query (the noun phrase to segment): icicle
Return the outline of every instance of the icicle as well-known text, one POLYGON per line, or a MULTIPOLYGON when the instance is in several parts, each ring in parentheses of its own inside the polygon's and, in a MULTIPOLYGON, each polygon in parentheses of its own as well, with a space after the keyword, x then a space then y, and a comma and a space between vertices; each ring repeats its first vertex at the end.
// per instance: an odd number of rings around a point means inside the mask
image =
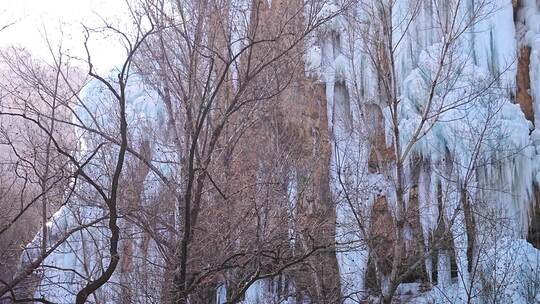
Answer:
POLYGON ((451 282, 451 262, 449 252, 446 250, 439 250, 438 253, 437 276, 437 281, 439 286, 443 288, 450 286, 451 282))

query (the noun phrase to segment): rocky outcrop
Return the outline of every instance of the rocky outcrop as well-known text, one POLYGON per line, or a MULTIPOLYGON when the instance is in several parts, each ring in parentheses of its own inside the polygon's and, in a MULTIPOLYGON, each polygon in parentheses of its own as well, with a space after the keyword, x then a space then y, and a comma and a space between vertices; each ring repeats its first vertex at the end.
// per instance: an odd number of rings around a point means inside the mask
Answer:
POLYGON ((530 94, 531 87, 530 84, 530 58, 531 48, 527 46, 522 46, 519 51, 518 61, 517 66, 516 83, 517 87, 516 97, 516 101, 520 106, 527 119, 534 123, 534 109, 532 96, 530 94))

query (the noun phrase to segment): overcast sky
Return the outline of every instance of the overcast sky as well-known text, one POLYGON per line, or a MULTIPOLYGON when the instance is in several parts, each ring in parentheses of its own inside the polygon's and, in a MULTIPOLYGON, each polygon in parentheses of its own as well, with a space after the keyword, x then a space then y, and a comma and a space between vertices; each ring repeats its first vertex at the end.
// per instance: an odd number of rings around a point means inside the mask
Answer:
MULTIPOLYGON (((126 0, 0 0, 0 22, 8 23, 16 22, 0 33, 0 46, 4 47, 11 44, 16 44, 26 47, 35 55, 46 59, 50 56, 45 44, 43 35, 46 31, 50 41, 57 44, 61 37, 59 29, 63 28, 63 46, 74 56, 85 56, 82 23, 92 27, 102 24, 98 15, 115 24, 119 24, 127 19, 127 15, 124 9, 126 0)), ((122 60, 124 52, 120 45, 112 40, 105 41, 100 38, 92 40, 90 45, 95 66, 101 71, 107 70, 122 60)))

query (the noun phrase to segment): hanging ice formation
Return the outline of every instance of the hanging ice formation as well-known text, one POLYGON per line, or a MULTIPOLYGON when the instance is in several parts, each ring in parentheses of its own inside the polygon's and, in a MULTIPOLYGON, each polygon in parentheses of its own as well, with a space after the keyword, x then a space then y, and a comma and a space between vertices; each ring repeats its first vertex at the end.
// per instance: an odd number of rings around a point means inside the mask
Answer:
MULTIPOLYGON (((450 284, 450 255, 454 257, 464 282, 456 296, 464 299, 468 282, 467 237, 464 215, 459 206, 463 198, 476 204, 478 216, 495 216, 506 223, 503 234, 511 239, 525 239, 535 203, 534 191, 539 182, 537 146, 540 142, 537 127, 539 114, 534 125, 526 118, 515 97, 518 43, 513 15, 516 9, 523 27, 517 30, 526 32, 524 43, 531 48, 530 83, 535 113, 538 113, 539 69, 539 13, 536 1, 523 1, 523 8, 512 8, 512 1, 499 0, 492 3, 483 12, 485 17, 472 24, 450 48, 452 60, 441 67, 444 78, 433 89, 433 97, 429 96, 431 87, 437 76, 446 36, 436 22, 436 7, 434 1, 422 1, 417 16, 409 23, 412 1, 397 1, 392 12, 394 53, 398 99, 397 114, 402 153, 409 142, 415 141, 405 160, 405 186, 411 190, 405 193, 405 202, 418 204, 418 214, 425 250, 429 250, 431 236, 436 232, 440 215, 458 223, 451 226, 453 252, 438 250, 437 264, 429 257, 424 264, 430 281, 445 285, 450 284), (424 112, 430 99, 430 113, 424 112), (438 278, 430 276, 438 268, 438 278), (421 135, 417 140, 417 128, 421 135)), ((365 277, 368 270, 369 251, 365 241, 366 233, 377 221, 374 204, 383 197, 392 213, 396 213, 395 161, 392 157, 395 136, 390 105, 385 102, 369 45, 362 31, 376 31, 376 28, 361 28, 374 16, 365 14, 367 5, 352 13, 357 19, 341 17, 326 25, 318 34, 317 47, 308 53, 310 72, 326 84, 329 124, 333 139, 332 176, 334 197, 338 202, 338 241, 350 251, 338 253, 341 269, 343 294, 358 294, 361 300, 367 284, 365 277), (390 171, 372 170, 374 153, 376 161, 390 163, 390 171), (358 223, 359 215, 364 220, 365 227, 358 223)), ((475 9, 478 1, 464 1, 457 14, 459 20, 475 9)), ((479 222, 475 228, 478 239, 490 229, 479 222)), ((402 237, 408 240, 413 232, 411 226, 402 237)), ((327 5, 327 10, 331 11, 338 6, 327 5)))
MULTIPOLYGON (((99 202, 101 198, 89 186, 80 181, 72 185, 83 195, 74 196, 52 216, 47 225, 48 231, 47 250, 54 250, 43 262, 44 267, 40 268, 35 277, 28 278, 19 291, 23 293, 33 289, 30 285, 35 284, 35 298, 43 298, 56 303, 74 303, 75 296, 86 284, 86 277, 94 279, 98 276, 107 264, 110 258, 108 249, 110 236, 110 232, 107 227, 107 211, 100 205, 94 205, 90 202, 99 202), (87 200, 85 196, 97 198, 87 200)), ((142 225, 135 225, 128 220, 120 219, 119 225, 126 235, 138 236, 133 238, 124 238, 120 240, 119 251, 124 253, 125 257, 108 284, 98 291, 98 298, 108 298, 111 304, 121 298, 140 303, 161 298, 164 260, 160 254, 159 245, 155 242, 141 229, 142 225), (140 290, 134 286, 139 278, 132 277, 134 268, 145 269, 147 283, 154 284, 146 290, 140 290)), ((159 166, 172 160, 166 144, 158 138, 163 124, 163 117, 156 93, 144 86, 140 77, 132 75, 126 88, 127 114, 130 131, 130 146, 150 154, 155 166, 159 166)), ((106 87, 97 80, 90 82, 81 94, 81 103, 73 123, 85 125, 88 130, 78 129, 79 151, 76 157, 82 162, 87 161, 103 140, 96 130, 112 138, 117 137, 115 117, 106 114, 115 112, 117 104, 106 87)), ((149 210, 160 206, 151 206, 162 191, 155 175, 147 170, 139 170, 128 166, 130 183, 139 192, 128 194, 126 201, 119 200, 118 208, 124 213, 135 206, 129 206, 129 195, 135 195, 140 197, 133 202, 139 202, 149 210)), ((92 167, 90 174, 99 184, 107 185, 107 161, 115 161, 114 157, 117 147, 102 147, 96 156, 86 165, 92 167)), ((24 251, 21 258, 21 270, 40 257, 41 231, 24 251)), ((173 174, 169 169, 162 167, 162 172, 173 174)))

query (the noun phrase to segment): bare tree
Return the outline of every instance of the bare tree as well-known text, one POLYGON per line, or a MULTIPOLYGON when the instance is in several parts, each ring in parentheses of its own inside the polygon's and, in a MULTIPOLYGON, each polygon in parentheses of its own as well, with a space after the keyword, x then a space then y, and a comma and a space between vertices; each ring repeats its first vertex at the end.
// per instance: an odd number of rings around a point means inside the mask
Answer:
MULTIPOLYGON (((1 55, 3 63, 4 77, 2 88, 4 95, 2 106, 2 119, 3 169, 6 170, 4 177, 11 186, 4 189, 5 193, 2 197, 4 206, 9 212, 0 231, 0 236, 17 241, 28 240, 28 236, 18 238, 12 234, 25 223, 29 226, 28 233, 35 233, 32 216, 41 219, 42 229, 40 233, 39 256, 46 257, 49 243, 47 227, 45 224, 52 213, 65 203, 69 187, 68 181, 72 175, 70 168, 62 157, 56 150, 48 134, 62 135, 62 139, 55 143, 64 149, 71 150, 75 143, 75 134, 68 128, 55 126, 55 121, 61 117, 65 119, 68 115, 61 106, 74 97, 72 91, 66 87, 60 73, 64 73, 72 78, 74 88, 80 87, 82 80, 78 71, 65 63, 62 57, 56 57, 59 61, 49 65, 33 58, 24 50, 15 48, 2 51, 1 55), (20 118, 27 117, 38 123, 38 125, 20 118)), ((13 283, 2 286, 2 295, 13 287, 13 283)), ((6 245, 7 251, 13 250, 12 255, 20 255, 20 251, 6 245)), ((24 279, 24 275, 15 277, 15 281, 24 279)))
MULTIPOLYGON (((305 230, 303 246, 291 251, 290 237, 284 225, 288 222, 285 201, 288 180, 285 176, 276 176, 275 167, 265 167, 265 150, 252 144, 265 145, 273 135, 265 130, 267 123, 283 123, 280 113, 272 108, 284 106, 280 99, 294 96, 289 88, 297 88, 304 74, 302 59, 306 37, 336 14, 321 14, 323 1, 287 1, 270 5, 264 1, 255 1, 247 3, 202 1, 171 3, 164 1, 145 1, 145 13, 150 15, 158 26, 158 34, 149 41, 147 50, 140 63, 140 68, 162 99, 168 115, 169 132, 177 153, 182 174, 179 181, 164 181, 175 194, 180 232, 177 236, 176 262, 171 267, 174 274, 173 299, 174 303, 185 303, 192 294, 202 302, 212 301, 213 291, 221 284, 226 285, 228 302, 235 303, 242 299, 247 289, 258 280, 276 277, 320 251, 328 251, 332 256, 333 238, 332 216, 319 222, 305 222, 316 226, 305 230), (223 238, 222 244, 212 243, 214 250, 224 254, 203 254, 215 232, 223 238), (268 203, 276 196, 261 197, 260 192, 278 190, 277 206, 268 203), (322 225, 327 236, 318 240, 312 232, 322 225), (214 231, 212 219, 222 222, 224 231, 214 231), (228 214, 216 213, 220 209, 227 210, 228 214), (204 280, 207 286, 201 290, 204 280)), ((336 285, 338 266, 334 264, 331 275, 319 281, 317 291, 309 291, 309 296, 330 300, 340 293, 336 285)), ((320 215, 333 208, 325 198, 319 196, 320 215)), ((315 276, 322 275, 322 271, 315 271, 315 276)), ((302 185, 311 183, 305 180, 302 185)))
MULTIPOLYGON (((307 95, 323 101, 322 87, 306 77, 303 62, 306 37, 339 13, 325 14, 322 1, 286 1, 281 5, 258 1, 244 3, 205 1, 142 1, 130 5, 134 31, 124 31, 106 22, 102 28, 87 29, 87 58, 92 84, 85 88, 86 94, 96 100, 83 98, 67 73, 62 70, 64 54, 60 51, 53 67, 57 81, 66 85, 69 97, 52 106, 51 114, 35 108, 30 114, 23 109, 5 109, 0 114, 31 125, 44 134, 46 148, 59 156, 68 173, 61 179, 70 186, 63 203, 58 203, 51 196, 38 195, 47 211, 66 206, 56 217, 49 218, 49 224, 57 226, 62 217, 70 222, 54 233, 44 224, 38 237, 41 242, 39 255, 29 254, 17 276, 1 289, 1 294, 7 294, 32 273, 49 270, 75 274, 77 280, 68 289, 77 288, 76 303, 113 297, 125 302, 136 301, 136 284, 146 284, 145 270, 135 271, 138 282, 131 283, 128 277, 139 259, 152 263, 150 255, 157 253, 157 266, 162 272, 161 301, 184 303, 188 301, 213 302, 220 287, 225 285, 227 302, 238 303, 255 282, 285 280, 291 288, 282 288, 282 297, 309 297, 324 302, 338 301, 340 292, 338 271, 334 250, 334 208, 328 197, 328 175, 329 151, 323 147, 329 136, 324 132, 325 106, 310 113, 308 128, 284 118, 293 99, 314 89, 315 95, 307 95), (88 43, 91 35, 115 34, 125 43, 127 56, 114 77, 102 76, 95 72, 88 43), (132 82, 145 83, 158 111, 163 111, 167 127, 162 131, 134 127, 132 82), (49 256, 64 247, 80 250, 74 256, 82 266, 64 268, 46 261, 49 256), (63 128, 73 130, 78 146, 67 148, 62 146, 63 128), (99 293, 104 284, 116 294, 115 276, 119 277, 120 290, 118 295, 99 293), (259 151, 252 140, 263 146, 271 137, 274 145, 259 151), (152 186, 160 190, 149 198, 144 188, 152 186), (145 235, 141 242, 131 233, 140 231, 145 235), (288 158, 285 165, 274 162, 279 156, 288 158), (321 165, 313 162, 323 155, 321 165), (306 138, 304 133, 319 130, 306 138), (154 200, 155 206, 147 205, 148 200, 154 200), (148 178, 155 178, 155 183, 149 184, 148 178), (57 113, 69 113, 67 118, 57 113), (295 139, 303 141, 295 146, 295 139)), ((52 184, 46 178, 40 180, 42 190, 52 184)), ((44 279, 61 288, 62 284, 45 275, 44 279)), ((32 81, 48 79, 46 75, 33 75, 32 81)), ((23 98, 14 89, 10 94, 15 100, 23 98)), ((25 78, 24 83, 31 87, 36 85, 25 78)))
POLYGON ((77 303, 84 303, 88 297, 109 280, 118 265, 119 258, 118 249, 119 235, 117 203, 120 177, 122 173, 127 146, 127 132, 125 91, 130 72, 131 61, 138 48, 151 31, 145 32, 140 29, 133 42, 126 37, 127 57, 120 69, 116 84, 95 73, 89 51, 88 53, 89 75, 104 84, 117 102, 119 118, 119 129, 113 137, 118 139, 119 148, 113 158, 115 163, 110 173, 110 179, 104 183, 92 173, 88 173, 86 167, 98 153, 105 143, 103 142, 90 151, 80 151, 72 146, 67 146, 62 143, 79 124, 72 122, 69 116, 74 115, 78 119, 75 109, 77 95, 79 91, 76 78, 72 77, 69 64, 64 61, 66 57, 61 49, 57 51, 51 48, 54 63, 43 71, 28 57, 24 58, 18 57, 12 58, 3 56, 7 63, 20 79, 20 83, 12 83, 9 87, 5 85, 9 97, 14 100, 14 105, 8 104, 2 109, 1 115, 28 126, 33 130, 37 130, 44 140, 44 144, 36 141, 39 137, 27 139, 30 144, 45 146, 45 152, 33 156, 30 160, 17 153, 15 144, 7 137, 7 143, 18 157, 18 161, 29 164, 37 163, 43 167, 33 166, 41 191, 29 204, 23 204, 21 210, 5 229, 7 229, 38 199, 42 199, 42 231, 39 235, 40 243, 39 255, 32 252, 33 248, 29 248, 28 258, 24 259, 21 268, 11 281, 4 282, 0 294, 4 295, 39 268, 43 267, 42 262, 70 237, 73 233, 92 226, 107 218, 110 236, 109 243, 109 263, 101 274, 94 279, 88 279, 87 283, 77 294, 77 303), (67 201, 59 204, 56 198, 54 203, 50 203, 50 185, 60 182, 71 184, 72 190, 80 179, 96 193, 105 208, 107 215, 89 223, 80 224, 76 222, 71 224, 74 228, 68 227, 53 239, 48 238, 48 227, 47 219, 50 215, 46 208, 57 209, 73 198, 71 191, 63 191, 67 201), (51 172, 52 151, 59 160, 61 169, 65 168, 66 174, 53 176, 51 172), (28 98, 33 95, 27 96, 30 89, 37 91, 38 100, 43 106, 28 98))

